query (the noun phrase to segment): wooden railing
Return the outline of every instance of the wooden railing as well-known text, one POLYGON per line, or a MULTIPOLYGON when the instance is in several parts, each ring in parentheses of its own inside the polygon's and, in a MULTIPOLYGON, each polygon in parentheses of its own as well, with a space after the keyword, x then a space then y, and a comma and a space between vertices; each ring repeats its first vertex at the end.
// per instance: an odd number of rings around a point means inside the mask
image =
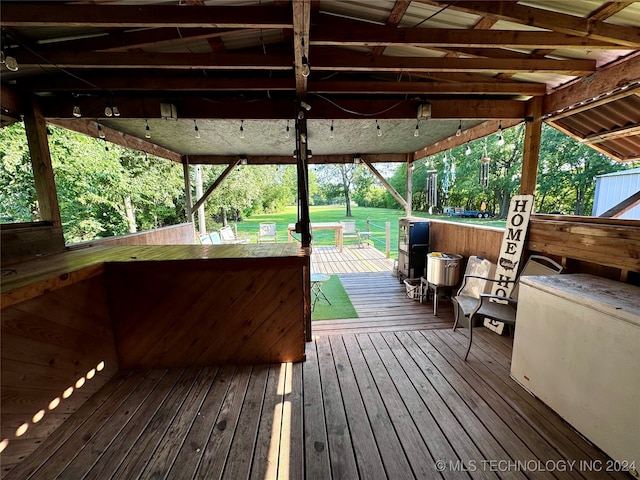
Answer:
POLYGON ((184 223, 125 235, 110 237, 69 245, 66 249, 71 250, 97 245, 172 245, 195 244, 195 232, 193 223, 184 223))
MULTIPOLYGON (((527 253, 539 253, 549 256, 562 263, 568 273, 589 273, 611 279, 637 284, 640 280, 640 221, 632 220, 607 219, 592 217, 540 215, 536 214, 531 217, 526 245, 527 253)), ((504 229, 436 220, 432 220, 430 226, 431 250, 460 254, 464 256, 478 255, 496 262, 503 235, 504 229)))

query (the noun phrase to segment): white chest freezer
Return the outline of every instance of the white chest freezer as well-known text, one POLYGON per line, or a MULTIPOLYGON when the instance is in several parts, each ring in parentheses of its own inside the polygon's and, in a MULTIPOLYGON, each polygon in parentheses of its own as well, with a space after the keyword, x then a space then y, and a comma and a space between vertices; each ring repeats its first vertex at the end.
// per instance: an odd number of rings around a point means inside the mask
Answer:
POLYGON ((516 327, 511 368, 511 376, 526 389, 545 403, 593 443, 615 460, 622 462, 635 462, 636 470, 640 470, 640 287, 585 274, 521 277, 516 327))

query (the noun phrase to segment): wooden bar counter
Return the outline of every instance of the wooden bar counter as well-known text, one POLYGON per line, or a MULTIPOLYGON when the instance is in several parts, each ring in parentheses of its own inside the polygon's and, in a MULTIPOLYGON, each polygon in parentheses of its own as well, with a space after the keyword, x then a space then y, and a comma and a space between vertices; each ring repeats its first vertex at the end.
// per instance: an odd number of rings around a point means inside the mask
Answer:
POLYGON ((1 327, 2 437, 10 440, 9 448, 3 453, 2 464, 10 464, 28 453, 103 385, 119 371, 228 364, 286 362, 304 361, 305 330, 310 318, 308 282, 310 255, 293 244, 252 244, 245 245, 109 246, 97 246, 38 258, 2 267, 1 327), (47 413, 41 423, 33 425, 17 439, 15 431, 43 408, 47 413))

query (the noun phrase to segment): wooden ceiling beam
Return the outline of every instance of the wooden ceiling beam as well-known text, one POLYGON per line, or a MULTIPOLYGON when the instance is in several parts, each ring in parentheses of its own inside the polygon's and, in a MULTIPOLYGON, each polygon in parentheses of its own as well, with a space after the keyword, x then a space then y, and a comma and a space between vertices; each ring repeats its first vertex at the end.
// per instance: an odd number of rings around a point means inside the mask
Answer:
POLYGON ((154 4, 142 5, 112 5, 72 4, 56 2, 25 3, 15 2, 1 2, 0 9, 3 26, 22 27, 31 27, 35 26, 46 27, 61 26, 70 27, 131 28, 167 27, 194 28, 293 28, 292 9, 286 6, 260 6, 253 5, 249 8, 243 8, 223 6, 174 6, 154 4))
POLYGON ((309 37, 311 5, 309 0, 301 0, 292 2, 293 16, 294 65, 296 92, 299 98, 306 96, 308 72, 305 72, 304 62, 308 65, 309 60, 309 37))
POLYGON ((204 40, 232 34, 236 32, 247 32, 253 29, 189 29, 179 30, 175 28, 160 28, 130 31, 116 31, 105 34, 100 34, 86 38, 48 41, 45 45, 49 48, 53 46, 57 49, 63 49, 67 51, 89 51, 114 52, 149 47, 159 47, 165 45, 175 46, 198 40, 204 40))
POLYGON ((586 137, 581 140, 584 143, 594 144, 617 139, 617 138, 635 136, 640 134, 640 124, 636 124, 612 129, 610 131, 602 133, 594 134, 586 137))
POLYGON ((503 59, 499 58, 485 59, 471 58, 397 57, 384 56, 372 57, 350 52, 335 48, 323 47, 315 47, 310 54, 314 70, 327 71, 370 71, 393 72, 466 72, 506 73, 527 72, 551 72, 574 76, 588 75, 594 72, 596 68, 596 61, 588 60, 519 59, 503 59))
POLYGON ((20 54, 20 67, 53 67, 69 69, 74 68, 109 69, 118 69, 147 68, 181 70, 207 69, 224 70, 285 70, 289 71, 293 69, 291 55, 277 54, 262 55, 258 54, 229 54, 225 55, 204 53, 181 53, 111 52, 107 53, 97 52, 80 52, 76 53, 64 51, 48 51, 46 56, 24 52, 20 54))
MULTIPOLYGON (((487 73, 550 72, 574 76, 588 75, 596 71, 596 62, 592 60, 558 60, 542 58, 538 59, 471 58, 395 57, 386 56, 372 57, 333 48, 315 47, 308 56, 312 70, 323 71, 333 71, 424 72, 483 72, 487 73)), ((91 53, 51 52, 45 60, 39 55, 26 53, 20 55, 20 67, 42 67, 102 69, 140 69, 147 68, 181 70, 281 70, 288 71, 293 69, 290 56, 278 54, 259 55, 241 54, 208 54, 142 53, 138 52, 124 53, 91 53)))
POLYGON ((621 26, 596 20, 582 18, 567 14, 521 5, 516 2, 494 1, 449 1, 415 0, 419 3, 440 6, 448 6, 448 8, 516 23, 547 29, 552 31, 585 37, 635 48, 640 45, 640 29, 632 27, 621 26))
POLYGON ((497 132, 501 123, 503 129, 510 128, 522 122, 522 119, 507 119, 505 120, 492 120, 486 121, 474 127, 464 130, 460 136, 452 135, 433 144, 417 151, 413 155, 413 161, 414 161, 446 151, 497 132))
MULTIPOLYGON (((246 155, 248 165, 296 164, 296 159, 292 156, 280 156, 274 155, 270 156, 246 155)), ((308 164, 344 164, 353 163, 354 156, 357 152, 350 154, 320 155, 312 155, 308 160, 308 164)), ((239 156, 193 155, 189 155, 189 164, 225 165, 237 160, 239 156)), ((370 162, 375 163, 385 162, 394 163, 406 162, 406 154, 367 154, 359 156, 370 162)))
MULTIPOLYGON (((423 99, 391 100, 371 99, 367 100, 343 99, 330 99, 311 95, 307 100, 312 107, 308 114, 308 119, 360 119, 374 116, 379 119, 416 119, 418 104, 427 102, 431 103, 431 119, 442 119, 469 120, 482 119, 524 119, 526 102, 513 100, 469 100, 461 98, 455 101, 440 99, 423 99)), ((177 108, 179 118, 198 119, 292 119, 293 99, 271 99, 239 101, 233 98, 212 100, 196 97, 172 97, 172 102, 177 108)), ((116 97, 112 100, 118 106, 122 119, 145 119, 160 118, 160 103, 167 102, 167 97, 145 98, 116 97)), ((74 102, 70 95, 68 99, 42 97, 42 106, 45 117, 53 119, 71 119, 74 102)), ((105 98, 89 97, 79 100, 83 117, 104 120, 105 98)))
MULTIPOLYGON (((563 33, 504 30, 490 30, 423 28, 395 28, 365 24, 361 26, 359 22, 351 22, 359 25, 346 29, 328 25, 318 27, 314 25, 310 40, 311 45, 324 46, 364 46, 368 47, 389 46, 443 47, 452 48, 461 47, 494 48, 522 48, 583 49, 629 49, 629 47, 563 33)), ((640 40, 636 46, 640 47, 640 40)))
MULTIPOLYGON (((40 92, 69 92, 76 94, 87 92, 112 92, 161 91, 174 92, 245 91, 294 91, 295 87, 293 80, 286 78, 249 78, 227 77, 223 78, 189 77, 163 77, 142 75, 109 77, 89 76, 84 75, 83 80, 62 76, 55 78, 38 78, 22 81, 18 85, 21 91, 40 92)), ((442 82, 408 81, 313 81, 308 83, 308 93, 365 94, 409 94, 432 95, 498 95, 521 96, 544 96, 547 87, 543 84, 520 82, 469 82, 462 83, 442 82)))
MULTIPOLYGON (((396 0, 389 14, 385 23, 387 27, 395 27, 399 25, 411 2, 411 0, 396 0)), ((373 48, 372 53, 375 57, 376 56, 382 55, 386 47, 384 46, 378 46, 373 48)))
POLYGON ((635 1, 610 1, 612 2, 607 2, 589 14, 588 17, 591 20, 603 21, 620 12, 628 6, 632 5, 635 1))
MULTIPOLYGON (((105 141, 127 148, 148 153, 155 156, 173 161, 178 163, 182 163, 182 156, 177 153, 145 140, 118 131, 110 128, 104 125, 100 125, 105 137, 105 141)), ((70 120, 59 118, 55 119, 47 118, 48 123, 95 138, 99 138, 96 120, 83 118, 70 120)))

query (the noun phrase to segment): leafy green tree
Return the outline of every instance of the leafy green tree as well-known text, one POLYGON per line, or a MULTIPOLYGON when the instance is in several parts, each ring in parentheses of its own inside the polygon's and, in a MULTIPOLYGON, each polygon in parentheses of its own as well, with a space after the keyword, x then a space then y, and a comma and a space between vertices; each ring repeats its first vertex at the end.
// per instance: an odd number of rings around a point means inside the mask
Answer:
POLYGON ((18 223, 29 222, 37 220, 37 199, 29 151, 25 138, 24 126, 22 122, 0 129, 0 223, 18 223))

